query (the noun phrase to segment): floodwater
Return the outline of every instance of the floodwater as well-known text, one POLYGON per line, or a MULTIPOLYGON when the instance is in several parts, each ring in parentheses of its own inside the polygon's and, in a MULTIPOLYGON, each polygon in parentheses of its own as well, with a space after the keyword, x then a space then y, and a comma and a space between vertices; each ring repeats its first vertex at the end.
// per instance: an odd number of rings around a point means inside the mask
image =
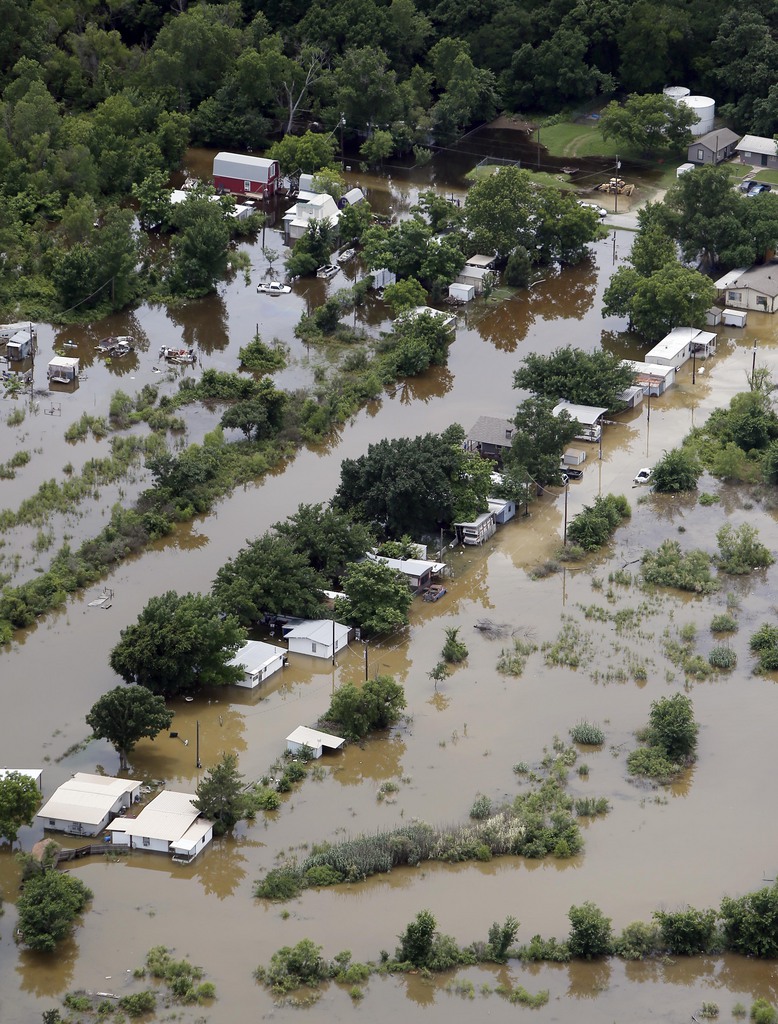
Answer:
MULTIPOLYGON (((480 549, 445 552, 453 574, 445 598, 430 606, 416 601, 409 627, 367 649, 368 672, 392 673, 406 687, 408 718, 390 735, 324 760, 322 778, 308 777, 274 812, 214 843, 188 868, 151 854, 78 861, 72 869, 94 891, 94 902, 74 936, 52 959, 20 952, 13 941, 18 872, 7 846, 0 851, 0 1021, 29 1024, 74 988, 125 993, 150 946, 164 944, 202 966, 219 993, 211 1008, 181 1011, 183 1021, 203 1015, 216 1024, 270 1017, 287 1021, 304 1010, 277 1007, 251 975, 278 947, 311 937, 330 956, 349 948, 357 960, 376 959, 423 907, 461 944, 485 938, 491 923, 512 913, 521 923, 518 939, 567 935, 569 906, 592 899, 620 928, 659 909, 718 906, 723 894, 738 895, 775 878, 778 820, 771 814, 776 680, 752 675, 747 637, 773 612, 776 568, 726 583, 720 594, 704 599, 642 592, 637 583, 611 584, 609 576, 667 537, 712 551, 720 524, 752 522, 771 549, 778 549, 778 524, 749 494, 705 477, 700 488, 722 495, 717 505, 655 497, 631 488, 632 476, 743 387, 756 343, 759 363, 778 369, 774 325, 751 313, 747 330, 721 329, 719 353, 692 377, 687 365, 669 394, 624 415, 605 432, 602 452, 590 445, 583 481, 570 484, 568 518, 601 492, 627 493, 634 515, 605 552, 536 582, 527 571, 554 554, 564 529, 565 495, 547 495, 480 549), (478 865, 429 864, 335 889, 308 892, 284 908, 253 900, 252 886, 283 854, 419 818, 436 824, 462 821, 479 792, 498 802, 521 791, 513 764, 537 765, 554 741, 582 719, 601 723, 608 737, 601 751, 581 753, 591 772, 586 780, 571 773, 570 793, 608 797, 610 814, 583 826, 586 849, 570 861, 505 858, 478 865), (654 700, 686 687, 701 725, 698 762, 675 787, 653 791, 628 782, 624 764, 654 700), (702 655, 711 648, 710 618, 725 607, 727 590, 738 598, 737 669, 687 685, 662 652, 662 635, 694 622, 702 655), (488 640, 475 624, 487 618, 540 644, 554 641, 567 617, 580 629, 581 667, 548 668, 541 650, 531 655, 521 678, 500 676, 495 665, 504 640, 488 640), (436 688, 429 677, 449 626, 459 627, 470 657, 436 688), (593 605, 608 612, 639 607, 636 626, 619 634, 612 619, 587 618, 593 605), (379 801, 385 780, 399 788, 379 801)), ((530 292, 463 312, 446 368, 399 387, 353 418, 328 445, 302 452, 280 471, 222 501, 216 511, 121 567, 106 581, 115 594, 110 610, 86 607, 98 587, 38 623, 1 655, 3 766, 43 767, 46 796, 76 770, 116 772, 119 759, 105 742, 86 743, 85 715, 96 698, 118 682, 107 663, 120 629, 133 621, 150 596, 166 589, 206 590, 220 565, 244 543, 307 502, 329 499, 338 481, 340 463, 379 439, 441 429, 456 420, 467 428, 482 414, 509 416, 522 396, 512 389, 512 374, 525 354, 569 343, 636 356, 641 351, 619 321, 601 318, 601 295, 617 260, 629 252, 629 234, 596 244, 586 265, 549 276, 530 292)), ((41 329, 36 387, 53 347, 72 339, 87 371, 75 393, 34 396, 39 409, 3 435, 33 455, 14 480, 0 483, 3 506, 16 507, 40 482, 105 451, 107 441, 67 444, 61 434, 83 411, 102 416, 116 387, 132 392, 151 382, 173 389, 176 376, 209 366, 235 370, 238 349, 256 329, 291 346, 291 366, 277 378, 291 387, 312 378, 314 360, 292 336, 299 314, 345 280, 297 285, 292 295, 275 299, 254 292, 264 266, 260 242, 252 247, 252 282, 228 281, 215 298, 174 311, 148 306, 90 328, 41 329), (106 364, 92 352, 97 339, 118 332, 143 339, 130 364, 106 364), (153 373, 160 345, 195 345, 201 365, 170 375, 153 373)), ((543 1021, 682 1020, 714 1000, 726 1016, 735 1002, 778 998, 772 966, 726 957, 661 964, 586 964, 470 969, 431 982, 419 977, 372 979, 360 1005, 336 984, 323 991, 320 1006, 332 1019, 471 1021, 475 1013, 505 1021, 531 1013, 491 991, 504 984, 549 992, 550 1002, 532 1018, 543 1021)), ((356 643, 332 664, 297 657, 257 693, 220 689, 174 705, 176 737, 140 743, 131 763, 134 775, 191 792, 197 784, 196 734, 204 767, 233 750, 247 779, 259 779, 282 752, 286 735, 297 725, 315 723, 339 683, 364 679, 365 649, 356 643)), ((135 479, 107 489, 55 526, 55 532, 94 534, 113 500, 130 500, 145 478, 140 468, 135 479)), ((407 208, 420 182, 409 173, 401 181, 354 175, 386 213, 407 208)), ((31 530, 2 537, 29 574, 31 530)), ((189 419, 187 439, 197 439, 219 418, 218 410, 189 419)), ((379 330, 385 314, 377 304, 368 314, 371 330, 379 330)), ((33 827, 20 836, 26 850, 41 836, 33 827)), ((441 188, 444 170, 423 170, 441 188)), ((265 245, 282 243, 270 228, 265 245)))

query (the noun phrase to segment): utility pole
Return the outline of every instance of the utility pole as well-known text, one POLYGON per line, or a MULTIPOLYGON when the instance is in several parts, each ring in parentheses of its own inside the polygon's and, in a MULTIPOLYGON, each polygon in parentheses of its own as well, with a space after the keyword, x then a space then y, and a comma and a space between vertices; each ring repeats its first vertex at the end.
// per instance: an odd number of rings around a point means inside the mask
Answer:
POLYGON ((196 766, 199 770, 202 766, 200 758, 200 727, 199 720, 196 720, 196 766))
POLYGON ((564 495, 565 499, 564 504, 564 520, 563 543, 563 547, 566 546, 567 538, 568 512, 568 502, 569 480, 565 485, 564 495))
POLYGON ((364 655, 365 677, 365 681, 367 682, 369 677, 368 654, 368 647, 367 642, 364 642, 364 655))

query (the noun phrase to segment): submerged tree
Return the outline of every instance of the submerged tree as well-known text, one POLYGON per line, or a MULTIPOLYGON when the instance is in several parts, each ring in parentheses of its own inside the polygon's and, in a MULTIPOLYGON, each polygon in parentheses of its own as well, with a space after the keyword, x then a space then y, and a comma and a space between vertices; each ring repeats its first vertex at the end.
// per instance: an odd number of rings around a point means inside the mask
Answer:
POLYGON ((12 844, 17 841, 19 827, 31 824, 41 802, 41 795, 37 782, 31 777, 18 772, 10 771, 0 779, 0 836, 6 839, 12 844))
POLYGON ((120 770, 127 769, 127 759, 141 738, 154 739, 161 731, 170 728, 174 714, 166 708, 164 698, 154 694, 144 686, 133 685, 116 687, 98 699, 85 718, 96 739, 106 739, 113 745, 120 757, 120 770))
POLYGON ((220 762, 210 768, 197 787, 196 792, 197 798, 194 802, 195 807, 207 818, 214 822, 214 835, 222 835, 233 827, 243 816, 245 806, 243 777, 237 770, 237 755, 224 753, 220 762))

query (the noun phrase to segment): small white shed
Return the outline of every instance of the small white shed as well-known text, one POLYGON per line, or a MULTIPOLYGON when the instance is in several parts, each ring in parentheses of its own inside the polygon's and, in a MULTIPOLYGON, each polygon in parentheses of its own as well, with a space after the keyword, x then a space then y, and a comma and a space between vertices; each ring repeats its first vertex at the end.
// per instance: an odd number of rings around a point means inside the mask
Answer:
POLYGON ((75 382, 78 377, 80 366, 79 358, 73 357, 55 356, 48 364, 47 375, 50 382, 69 384, 75 382))
POLYGON ((516 511, 515 501, 499 498, 487 497, 487 501, 489 510, 494 516, 497 525, 502 525, 515 517, 516 511))
POLYGON ((457 301, 464 302, 472 301, 475 297, 475 286, 456 282, 449 285, 449 297, 457 301))
POLYGON ((372 277, 372 288, 376 290, 382 289, 397 282, 396 274, 385 268, 380 268, 372 271, 370 276, 372 277))
POLYGON ((9 361, 21 361, 27 359, 32 355, 34 343, 34 335, 28 330, 24 330, 16 333, 6 344, 6 355, 9 361))
POLYGON ((744 310, 727 309, 723 310, 721 317, 722 324, 726 326, 745 327, 747 323, 747 312, 744 310))
POLYGON ((324 659, 333 658, 333 640, 335 653, 347 646, 351 633, 351 627, 325 618, 324 620, 308 620, 289 626, 284 626, 284 636, 288 643, 289 652, 303 654, 324 659))
POLYGON ((565 450, 561 461, 564 465, 577 466, 583 463, 586 460, 587 452, 581 449, 569 448, 565 450))
POLYGON ((294 754, 298 754, 306 747, 313 751, 314 758, 320 758, 325 748, 329 750, 337 750, 343 747, 345 739, 303 726, 298 726, 286 739, 287 751, 294 754))
POLYGON ((254 688, 260 684, 285 665, 287 657, 286 649, 260 641, 249 640, 226 664, 243 667, 244 671, 243 679, 234 684, 248 688, 254 688))
POLYGON ((696 165, 690 162, 686 162, 677 167, 676 173, 676 177, 679 178, 684 174, 695 169, 696 165))
POLYGON ((361 188, 357 187, 353 187, 344 194, 338 202, 338 206, 342 209, 356 204, 365 201, 365 195, 361 188))
POLYGON ((720 324, 722 316, 722 311, 719 307, 713 306, 706 313, 706 326, 717 326, 720 324))

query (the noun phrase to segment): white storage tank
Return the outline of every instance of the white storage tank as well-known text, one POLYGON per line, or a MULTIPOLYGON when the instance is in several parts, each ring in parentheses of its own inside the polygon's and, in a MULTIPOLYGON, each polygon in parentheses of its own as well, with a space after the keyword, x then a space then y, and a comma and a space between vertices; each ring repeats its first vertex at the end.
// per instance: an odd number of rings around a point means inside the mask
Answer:
POLYGON ((696 137, 704 135, 713 130, 715 113, 715 100, 709 97, 701 96, 690 96, 682 97, 681 101, 691 108, 698 118, 697 122, 691 126, 692 134, 696 137))
POLYGON ((689 88, 678 86, 668 86, 663 89, 664 95, 676 101, 683 99, 691 94, 689 88))

